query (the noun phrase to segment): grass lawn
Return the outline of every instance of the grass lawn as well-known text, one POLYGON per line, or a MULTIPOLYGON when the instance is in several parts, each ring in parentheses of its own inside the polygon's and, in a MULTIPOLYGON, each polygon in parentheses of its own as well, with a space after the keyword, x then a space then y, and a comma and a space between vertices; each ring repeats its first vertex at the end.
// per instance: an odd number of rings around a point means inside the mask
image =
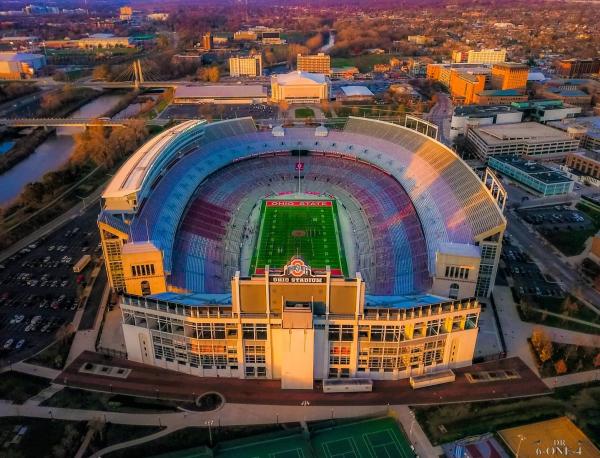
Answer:
POLYGON ((5 372, 0 377, 0 399, 5 399, 14 401, 16 403, 21 404, 26 400, 48 387, 50 383, 47 379, 17 372, 5 372))
POLYGON ((307 107, 302 107, 304 108, 299 108, 295 109, 295 117, 298 118, 314 118, 315 114, 313 110, 312 109, 307 107))
MULTIPOLYGON (((107 458, 145 458, 171 452, 209 445, 209 434, 207 428, 191 427, 179 430, 153 441, 113 452, 106 455, 107 458)), ((241 438, 253 435, 283 430, 283 425, 260 425, 241 427, 224 427, 220 428, 215 424, 212 429, 213 441, 213 445, 223 441, 241 438)))
POLYGON ((278 268, 282 267, 288 263, 292 257, 298 255, 311 267, 317 269, 323 269, 327 266, 347 273, 347 266, 337 226, 337 210, 335 201, 295 201, 283 200, 279 201, 267 200, 262 202, 260 231, 253 263, 254 268, 260 268, 266 265, 278 268))
POLYGON ((97 434, 88 448, 87 451, 88 456, 106 447, 138 438, 159 432, 162 428, 155 426, 147 426, 131 425, 115 424, 109 422, 104 427, 101 434, 97 434))
POLYGON ((178 403, 174 401, 160 400, 155 399, 89 391, 66 387, 41 404, 44 406, 68 408, 92 410, 101 410, 118 412, 137 413, 149 413, 172 412, 177 411, 178 403))
POLYGON ((600 328, 589 326, 584 324, 563 319, 532 310, 528 309, 524 309, 520 306, 517 307, 520 317, 522 321, 530 322, 558 328, 581 332, 589 334, 596 334, 600 335, 600 328))
POLYGON ((62 369, 67 359, 75 334, 76 333, 72 333, 62 341, 57 341, 39 353, 27 360, 28 363, 36 364, 55 369, 62 369))
POLYGON ((456 440, 465 436, 476 435, 565 415, 569 416, 598 447, 600 443, 600 385, 597 381, 595 384, 571 386, 557 389, 552 395, 515 400, 414 407, 417 419, 434 445, 456 440))
POLYGON ((331 60, 331 67, 341 67, 356 66, 362 72, 373 71, 373 65, 383 63, 389 63, 390 58, 395 56, 394 54, 366 54, 358 56, 348 57, 333 57, 331 60))
POLYGON ((13 417, 0 418, 0 444, 12 441, 15 436, 14 430, 18 427, 27 427, 26 431, 22 436, 20 442, 1 449, 0 456, 9 458, 46 457, 60 456, 69 457, 75 455, 85 431, 86 422, 74 422, 33 418, 13 417))

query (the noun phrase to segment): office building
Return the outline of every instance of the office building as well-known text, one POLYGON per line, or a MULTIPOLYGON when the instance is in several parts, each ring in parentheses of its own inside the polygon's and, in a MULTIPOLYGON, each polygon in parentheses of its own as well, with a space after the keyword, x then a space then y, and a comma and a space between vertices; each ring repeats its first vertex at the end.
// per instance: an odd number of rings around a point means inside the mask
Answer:
POLYGON ((509 90, 513 89, 518 90, 525 90, 527 84, 529 73, 529 66, 522 64, 511 62, 503 62, 499 63, 493 64, 491 74, 491 84, 492 88, 502 90, 509 90))
POLYGON ((307 55, 297 54, 297 70, 300 71, 312 73, 318 73, 323 74, 329 76, 331 75, 331 59, 329 55, 323 53, 319 53, 315 55, 307 55))
POLYGON ((455 63, 453 64, 427 64, 426 74, 428 79, 436 80, 448 88, 450 88, 450 80, 453 72, 462 72, 474 75, 486 75, 486 80, 491 71, 490 67, 488 66, 477 64, 455 63))
POLYGON ((333 79, 342 79, 353 80, 356 75, 360 73, 359 69, 357 67, 349 66, 344 67, 334 67, 331 69, 331 73, 330 77, 333 79))
POLYGON ((180 104, 200 104, 204 103, 225 104, 253 104, 266 103, 268 99, 266 88, 260 85, 229 85, 219 84, 217 85, 191 86, 177 86, 175 90, 173 102, 180 104))
POLYGON ((571 152, 576 151, 579 145, 579 140, 572 138, 564 132, 545 125, 533 122, 525 122, 513 124, 496 124, 487 126, 468 128, 467 133, 467 141, 469 149, 483 160, 487 160, 491 156, 507 154, 516 155, 522 155, 532 159, 549 159, 562 158, 571 152))
POLYGON ((88 37, 76 41, 76 45, 81 48, 104 48, 127 47, 132 47, 133 45, 132 40, 128 37, 118 37, 108 33, 99 33, 97 34, 93 34, 88 37))
POLYGON ((202 47, 203 49, 208 51, 213 49, 214 45, 214 43, 213 36, 211 32, 206 32, 202 37, 202 47))
POLYGON ((540 164, 537 162, 524 160, 518 156, 509 154, 507 155, 498 155, 489 157, 488 166, 513 179, 535 193, 542 196, 549 196, 566 194, 573 191, 574 182, 562 173, 540 164))
POLYGON ((552 122, 548 124, 565 132, 570 136, 579 140, 579 146, 590 151, 600 151, 600 116, 594 116, 590 117, 566 118, 557 122, 552 122))
POLYGON ((458 105, 467 105, 475 103, 476 94, 484 90, 487 76, 487 73, 476 73, 469 71, 453 69, 450 74, 449 88, 453 104, 458 105))
POLYGON ((521 91, 513 89, 503 90, 492 89, 481 91, 475 94, 474 103, 480 105, 509 105, 516 102, 525 102, 528 100, 528 96, 521 91))
POLYGON ((450 134, 450 139, 454 140, 460 135, 466 135, 468 128, 473 127, 495 124, 509 124, 522 122, 523 113, 515 108, 508 106, 488 106, 466 105, 464 106, 459 106, 455 108, 451 119, 450 134))
POLYGON ((262 54, 247 56, 248 57, 243 56, 233 57, 229 58, 229 68, 230 76, 236 77, 243 76, 255 77, 262 76, 262 54))
POLYGON ((523 113, 525 119, 537 122, 544 123, 552 121, 559 121, 565 119, 572 118, 581 113, 581 107, 566 104, 559 100, 532 100, 525 102, 514 102, 510 105, 523 113))
POLYGON ((600 72, 600 58, 590 58, 586 59, 564 59, 559 61, 556 68, 558 76, 559 75, 566 78, 576 78, 596 74, 600 72))
POLYGON ((487 296, 494 283, 506 221, 494 197, 485 185, 451 149, 414 130, 380 121, 350 117, 339 130, 309 127, 259 129, 251 117, 216 122, 189 121, 162 132, 132 154, 104 190, 98 224, 111 288, 121 292, 122 329, 129 360, 200 376, 279 380, 285 389, 312 389, 315 380, 345 378, 394 380, 472 364, 480 309, 476 296, 487 296), (327 229, 321 232, 321 222, 309 237, 320 246, 327 241, 328 251, 315 251, 297 243, 316 227, 285 227, 286 219, 275 217, 300 211, 327 222, 327 229), (290 241, 290 250, 279 250, 270 243, 271 237, 290 241), (298 148, 303 149, 301 160, 302 186, 298 191, 298 148), (401 215, 393 225, 380 223, 389 214, 401 215), (244 230, 250 220, 254 231, 244 230), (357 246, 357 250, 342 250, 346 246, 357 246), (344 211, 353 218, 337 216, 344 211))
POLYGON ((506 49, 484 49, 480 50, 458 51, 453 51, 452 56, 452 61, 455 63, 483 64, 487 64, 489 65, 506 61, 507 52, 506 49))
POLYGON ((285 74, 276 74, 271 77, 271 101, 276 102, 285 101, 289 103, 318 103, 329 98, 329 81, 324 75, 299 71, 295 71, 285 74))

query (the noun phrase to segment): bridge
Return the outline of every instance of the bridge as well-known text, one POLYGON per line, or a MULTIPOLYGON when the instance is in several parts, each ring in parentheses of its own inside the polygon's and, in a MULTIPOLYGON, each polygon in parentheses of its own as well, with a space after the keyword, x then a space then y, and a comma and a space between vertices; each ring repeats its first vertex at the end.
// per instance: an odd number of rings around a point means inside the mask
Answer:
POLYGON ((125 127, 127 119, 119 120, 114 120, 103 118, 0 118, 0 125, 12 127, 98 127, 125 127))

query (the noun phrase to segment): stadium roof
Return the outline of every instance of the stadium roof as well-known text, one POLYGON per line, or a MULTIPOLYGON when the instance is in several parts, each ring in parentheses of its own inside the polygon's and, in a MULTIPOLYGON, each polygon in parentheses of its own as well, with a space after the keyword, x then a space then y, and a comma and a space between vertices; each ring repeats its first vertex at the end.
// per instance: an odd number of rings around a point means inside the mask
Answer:
POLYGON ((144 179, 148 170, 155 160, 163 151, 167 146, 171 142, 180 134, 186 130, 198 126, 206 121, 191 120, 182 123, 157 135, 137 150, 125 163, 118 171, 101 196, 105 198, 122 197, 137 192, 141 187, 144 179))
POLYGON ((283 74, 278 74, 271 76, 278 84, 283 85, 306 85, 323 84, 327 82, 327 79, 325 75, 316 73, 312 73, 301 71, 294 71, 289 73, 283 74))
POLYGON ((0 52, 0 61, 8 61, 17 62, 35 59, 43 59, 45 55, 39 54, 28 53, 6 52, 0 52))

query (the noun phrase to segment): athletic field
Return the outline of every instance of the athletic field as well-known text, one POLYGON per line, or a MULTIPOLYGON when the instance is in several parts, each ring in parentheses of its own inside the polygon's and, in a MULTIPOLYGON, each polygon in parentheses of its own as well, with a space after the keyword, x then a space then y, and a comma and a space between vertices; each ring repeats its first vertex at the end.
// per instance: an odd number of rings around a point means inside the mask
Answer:
POLYGON ((415 454, 411 449, 408 441, 398 427, 394 419, 388 417, 384 418, 366 420, 313 432, 311 439, 312 447, 317 458, 414 458, 415 454))
POLYGON ((281 268, 287 264, 293 256, 300 256, 306 264, 315 269, 323 269, 327 266, 331 267, 332 273, 347 275, 347 265, 339 232, 336 201, 332 200, 275 200, 267 199, 262 202, 261 207, 259 235, 252 263, 252 270, 263 269, 266 264, 273 268, 281 268))
POLYGON ((244 438, 226 442, 218 445, 214 451, 214 457, 219 458, 414 458, 415 454, 411 449, 409 443, 393 418, 385 417, 347 422, 343 420, 338 426, 313 426, 309 424, 310 434, 305 434, 291 431, 274 433, 244 438))

